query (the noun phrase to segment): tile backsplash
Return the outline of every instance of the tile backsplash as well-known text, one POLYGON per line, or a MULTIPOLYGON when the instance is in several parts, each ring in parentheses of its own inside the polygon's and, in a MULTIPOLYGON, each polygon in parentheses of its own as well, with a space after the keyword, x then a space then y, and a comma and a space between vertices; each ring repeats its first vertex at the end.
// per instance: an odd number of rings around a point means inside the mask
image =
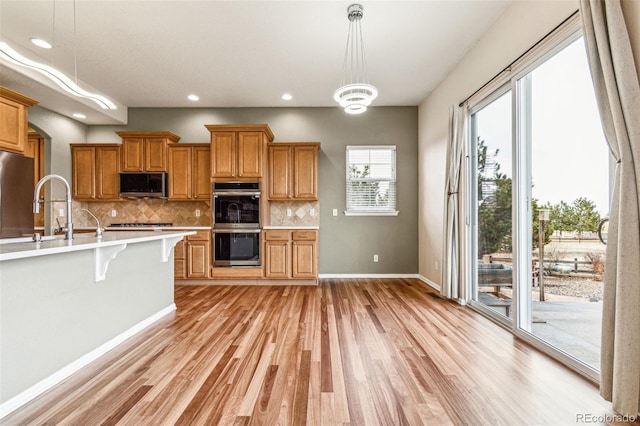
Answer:
MULTIPOLYGON (((175 226, 211 226, 211 202, 181 202, 153 199, 142 199, 119 202, 87 202, 73 201, 73 218, 74 228, 95 227, 95 221, 85 212, 80 210, 85 208, 98 217, 103 226, 108 226, 113 223, 126 223, 130 222, 147 223, 152 222, 171 223, 175 226), (111 217, 111 210, 116 210, 116 217, 111 217), (200 216, 196 218, 196 210, 200 210, 200 216)), ((319 201, 278 201, 270 203, 270 226, 319 226, 319 201), (287 216, 287 211, 291 209, 291 216, 287 216), (315 210, 315 215, 311 216, 311 209, 315 210)), ((54 225, 58 210, 66 208, 63 202, 54 202, 52 208, 54 225)))
MULTIPOLYGON (((95 221, 85 212, 80 210, 86 208, 96 215, 103 226, 108 226, 113 223, 126 223, 131 222, 148 223, 152 222, 171 223, 175 226, 211 226, 211 209, 210 202, 179 202, 155 199, 141 199, 139 200, 129 200, 121 202, 73 202, 73 221, 75 227, 90 227, 95 226, 95 221), (110 215, 112 210, 116 210, 116 218, 110 215), (196 210, 200 210, 200 216, 196 218, 196 210)), ((55 205, 54 212, 64 207, 55 205)))
POLYGON ((272 201, 270 204, 270 215, 271 221, 270 225, 275 226, 319 226, 319 201, 272 201), (311 216, 311 209, 315 209, 314 216, 311 216), (289 208, 291 211, 291 216, 287 215, 289 208))

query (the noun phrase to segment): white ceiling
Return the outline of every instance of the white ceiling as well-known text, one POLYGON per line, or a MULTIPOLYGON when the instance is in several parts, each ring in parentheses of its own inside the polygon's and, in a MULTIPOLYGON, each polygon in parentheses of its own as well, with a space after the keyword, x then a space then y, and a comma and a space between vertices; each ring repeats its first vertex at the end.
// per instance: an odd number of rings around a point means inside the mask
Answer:
MULTIPOLYGON (((72 99, 49 87, 48 81, 0 63, 0 84, 38 100, 42 106, 67 115, 82 109, 88 117, 85 122, 94 124, 126 122, 126 107, 302 107, 335 106, 332 96, 340 81, 348 24, 346 9, 351 1, 167 1, 145 0, 130 1, 56 0, 0 0, 0 38, 25 55, 58 68, 73 77, 76 63, 78 82, 102 93, 122 106, 117 114, 104 115, 91 104, 72 99), (29 43, 30 37, 39 37, 54 42, 54 48, 46 51, 29 43), (190 92, 199 95, 201 100, 195 104, 185 98, 190 92), (286 92, 293 94, 293 100, 286 102, 280 96, 286 92)), ((508 5, 509 1, 472 0, 444 1, 364 1, 363 36, 366 47, 369 79, 380 93, 373 106, 417 106, 477 41, 508 5)))

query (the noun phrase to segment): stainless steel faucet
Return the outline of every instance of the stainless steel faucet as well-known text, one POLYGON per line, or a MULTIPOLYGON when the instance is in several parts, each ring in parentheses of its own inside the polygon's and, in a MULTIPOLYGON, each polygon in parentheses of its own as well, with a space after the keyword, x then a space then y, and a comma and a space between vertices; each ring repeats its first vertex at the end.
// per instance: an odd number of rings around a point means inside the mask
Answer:
POLYGON ((85 211, 86 212, 96 221, 97 225, 96 232, 95 236, 99 238, 102 237, 104 229, 105 228, 102 228, 98 219, 94 214, 87 209, 86 208, 82 208, 81 211, 85 211))
POLYGON ((52 174, 43 177, 37 184, 34 192, 33 213, 39 213, 40 209, 40 203, 44 202, 44 200, 39 200, 39 196, 42 186, 48 181, 54 179, 62 181, 66 188, 66 195, 65 199, 66 205, 66 215, 67 221, 66 226, 61 230, 65 232, 65 240, 73 240, 72 208, 71 189, 69 183, 61 176, 52 174))

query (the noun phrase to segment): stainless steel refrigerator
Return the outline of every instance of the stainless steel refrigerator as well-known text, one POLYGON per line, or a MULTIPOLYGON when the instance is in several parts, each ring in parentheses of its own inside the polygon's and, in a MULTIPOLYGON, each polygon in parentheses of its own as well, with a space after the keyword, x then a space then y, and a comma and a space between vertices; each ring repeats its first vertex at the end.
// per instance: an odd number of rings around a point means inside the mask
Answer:
POLYGON ((4 151, 0 151, 0 238, 17 237, 32 234, 34 230, 33 200, 34 186, 34 159, 25 156, 4 151))

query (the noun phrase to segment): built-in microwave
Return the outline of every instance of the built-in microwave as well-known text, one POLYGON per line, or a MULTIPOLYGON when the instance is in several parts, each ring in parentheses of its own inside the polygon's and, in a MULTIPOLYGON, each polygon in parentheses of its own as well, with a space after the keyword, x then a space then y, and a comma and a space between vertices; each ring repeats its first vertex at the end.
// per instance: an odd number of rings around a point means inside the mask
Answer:
POLYGON ((166 198, 168 194, 168 177, 167 173, 161 172, 156 172, 152 173, 119 173, 119 196, 129 198, 166 198))

